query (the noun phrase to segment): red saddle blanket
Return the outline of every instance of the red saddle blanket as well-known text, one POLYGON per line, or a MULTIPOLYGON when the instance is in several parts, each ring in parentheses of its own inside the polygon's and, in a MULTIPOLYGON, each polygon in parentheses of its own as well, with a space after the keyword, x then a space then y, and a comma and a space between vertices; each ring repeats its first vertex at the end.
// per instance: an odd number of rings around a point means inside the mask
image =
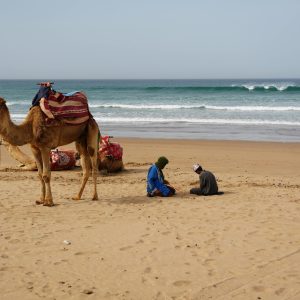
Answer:
POLYGON ((56 150, 51 150, 50 155, 50 163, 51 169, 52 171, 65 170, 72 169, 76 164, 75 151, 71 150, 62 150, 54 149, 56 150))
POLYGON ((46 101, 44 101, 42 109, 45 112, 44 110, 48 111, 57 119, 63 119, 68 122, 68 118, 70 121, 70 123, 75 123, 77 124, 82 123, 88 120, 90 115, 88 105, 87 97, 81 92, 77 92, 70 96, 66 96, 61 93, 51 93, 46 101))
POLYGON ((122 160, 123 153, 123 149, 119 143, 110 142, 109 139, 111 137, 107 136, 102 136, 102 141, 99 146, 99 155, 103 154, 103 155, 112 157, 115 160, 122 160))

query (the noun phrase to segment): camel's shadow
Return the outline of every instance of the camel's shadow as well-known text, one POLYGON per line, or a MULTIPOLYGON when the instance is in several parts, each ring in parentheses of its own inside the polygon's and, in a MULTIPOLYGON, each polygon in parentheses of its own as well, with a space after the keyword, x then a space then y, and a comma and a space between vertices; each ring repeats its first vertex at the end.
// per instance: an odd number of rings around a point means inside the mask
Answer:
POLYGON ((100 177, 103 176, 103 177, 108 176, 121 176, 119 177, 127 176, 131 174, 136 174, 145 173, 145 174, 147 173, 147 169, 142 169, 130 168, 126 168, 121 171, 117 172, 108 172, 103 170, 99 171, 99 175, 100 177))

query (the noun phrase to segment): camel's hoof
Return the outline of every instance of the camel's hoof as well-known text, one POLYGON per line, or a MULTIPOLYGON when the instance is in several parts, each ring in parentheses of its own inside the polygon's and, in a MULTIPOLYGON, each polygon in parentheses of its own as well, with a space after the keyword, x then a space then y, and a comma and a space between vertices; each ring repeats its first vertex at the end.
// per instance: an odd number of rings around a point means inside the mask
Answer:
POLYGON ((72 200, 73 200, 77 201, 81 199, 79 196, 74 196, 73 198, 72 196, 72 200))
POLYGON ((54 206, 54 203, 52 202, 47 202, 43 203, 43 206, 47 206, 50 207, 54 206))
POLYGON ((94 201, 98 201, 98 199, 99 201, 98 196, 95 196, 91 199, 94 201))
POLYGON ((43 204, 45 202, 41 200, 36 200, 36 204, 39 205, 43 204))

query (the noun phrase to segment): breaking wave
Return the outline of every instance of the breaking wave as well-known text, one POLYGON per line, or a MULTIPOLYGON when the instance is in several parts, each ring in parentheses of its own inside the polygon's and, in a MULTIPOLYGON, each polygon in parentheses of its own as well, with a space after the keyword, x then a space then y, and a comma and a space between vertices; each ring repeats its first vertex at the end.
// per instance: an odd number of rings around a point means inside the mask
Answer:
POLYGON ((153 104, 149 105, 143 104, 120 104, 116 103, 114 104, 90 104, 89 106, 92 108, 98 108, 121 109, 145 110, 151 109, 154 110, 167 110, 190 109, 198 109, 217 110, 240 111, 300 111, 300 106, 242 106, 225 106, 209 105, 201 104, 197 105, 193 104, 189 105, 179 105, 165 104, 167 105, 159 104, 153 104))
POLYGON ((275 125, 296 126, 300 126, 300 122, 278 121, 268 120, 246 119, 248 120, 242 119, 204 119, 172 118, 167 119, 165 118, 137 118, 139 117, 134 118, 114 117, 111 118, 107 117, 95 117, 96 121, 102 122, 113 123, 125 123, 129 124, 142 123, 188 123, 209 124, 224 125, 226 124, 231 125, 229 124, 236 125, 275 125))

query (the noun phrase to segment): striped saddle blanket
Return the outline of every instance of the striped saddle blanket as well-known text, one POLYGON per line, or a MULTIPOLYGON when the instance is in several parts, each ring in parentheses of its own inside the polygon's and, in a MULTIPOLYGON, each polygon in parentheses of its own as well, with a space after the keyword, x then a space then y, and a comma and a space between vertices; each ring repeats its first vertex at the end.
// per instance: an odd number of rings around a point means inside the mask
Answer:
POLYGON ((84 93, 80 92, 76 92, 68 96, 61 93, 55 92, 57 93, 50 93, 47 99, 39 104, 44 113, 48 116, 53 116, 55 119, 62 120, 67 123, 74 124, 80 124, 88 120, 90 116, 90 112, 89 111, 87 98, 84 93))

